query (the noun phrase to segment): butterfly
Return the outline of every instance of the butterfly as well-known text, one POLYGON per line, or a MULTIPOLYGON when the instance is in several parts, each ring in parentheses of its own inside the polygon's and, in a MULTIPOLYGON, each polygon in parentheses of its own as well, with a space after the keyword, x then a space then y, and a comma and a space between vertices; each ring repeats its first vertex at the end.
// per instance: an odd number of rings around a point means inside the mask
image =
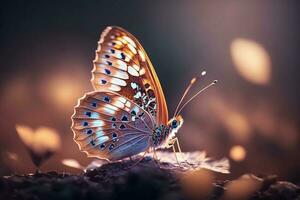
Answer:
MULTIPOLYGON (((119 160, 160 147, 167 148, 172 147, 175 153, 175 143, 179 151, 181 151, 179 143, 176 134, 183 123, 183 117, 179 114, 185 105, 203 91, 202 89, 196 94, 179 109, 179 107, 192 85, 196 82, 197 78, 193 79, 182 97, 173 117, 169 119, 166 101, 162 88, 154 68, 150 60, 142 46, 134 36, 122 28, 113 26, 107 28, 102 32, 93 64, 92 77, 91 82, 94 88, 94 91, 87 93, 79 99, 72 116, 72 124, 71 128, 74 134, 74 140, 78 145, 80 150, 84 152, 90 157, 95 157, 112 161, 119 160)), ((214 84, 214 81, 204 89, 214 84)))

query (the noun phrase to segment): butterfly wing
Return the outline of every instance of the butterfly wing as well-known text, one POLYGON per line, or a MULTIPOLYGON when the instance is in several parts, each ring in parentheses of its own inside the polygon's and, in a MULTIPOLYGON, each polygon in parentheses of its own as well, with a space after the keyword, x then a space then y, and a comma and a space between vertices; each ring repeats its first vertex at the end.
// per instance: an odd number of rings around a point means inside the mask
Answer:
POLYGON ((143 47, 135 37, 125 30, 119 27, 107 27, 103 32, 98 43, 98 48, 96 51, 96 57, 94 61, 93 77, 91 81, 95 89, 99 91, 113 91, 133 101, 152 115, 157 122, 167 124, 168 120, 168 111, 163 91, 155 71, 143 47))
POLYGON ((88 156, 111 160, 117 160, 134 155, 146 150, 149 146, 149 143, 152 131, 154 127, 154 121, 148 113, 138 105, 130 100, 114 92, 94 91, 95 92, 88 93, 80 99, 72 117, 72 129, 74 133, 74 139, 80 149, 85 152, 88 156))

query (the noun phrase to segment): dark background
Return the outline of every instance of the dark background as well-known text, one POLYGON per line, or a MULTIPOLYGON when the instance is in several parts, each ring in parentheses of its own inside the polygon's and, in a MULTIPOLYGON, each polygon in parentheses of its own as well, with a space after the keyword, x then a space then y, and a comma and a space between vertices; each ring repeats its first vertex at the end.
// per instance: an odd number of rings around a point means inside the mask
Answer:
POLYGON ((1 68, 0 79, 1 86, 0 105, 1 117, 0 128, 0 174, 34 172, 34 167, 24 147, 15 130, 15 124, 24 124, 34 128, 42 125, 54 128, 60 133, 62 144, 60 151, 50 160, 42 166, 42 170, 52 170, 80 172, 62 165, 61 160, 65 158, 74 158, 84 165, 88 164, 92 159, 87 159, 85 155, 79 151, 72 138, 70 117, 77 99, 92 89, 90 82, 92 65, 100 34, 106 26, 115 25, 125 28, 140 40, 154 65, 164 90, 171 116, 184 89, 193 76, 198 75, 205 69, 208 74, 196 87, 195 91, 215 79, 219 80, 218 85, 208 91, 188 106, 183 113, 185 124, 178 134, 184 151, 205 150, 209 156, 217 158, 228 157, 231 148, 236 145, 241 145, 246 152, 245 158, 239 162, 231 160, 232 172, 227 178, 233 178, 245 173, 266 174, 278 174, 280 178, 299 183, 300 179, 299 136, 299 123, 300 111, 299 107, 300 23, 300 5, 298 1, 133 1, 28 1, 2 1, 0 9, 0 64, 1 68), (234 65, 230 51, 231 43, 237 38, 245 38, 255 42, 264 48, 270 59, 270 79, 264 84, 256 84, 244 78, 234 65))

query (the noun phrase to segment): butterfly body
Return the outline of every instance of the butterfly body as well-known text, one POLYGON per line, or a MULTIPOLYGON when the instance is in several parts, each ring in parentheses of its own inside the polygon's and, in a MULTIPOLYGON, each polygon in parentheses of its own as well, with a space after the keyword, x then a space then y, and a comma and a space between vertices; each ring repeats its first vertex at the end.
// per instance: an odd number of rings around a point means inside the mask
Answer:
POLYGON ((167 137, 169 133, 169 127, 164 125, 161 125, 157 127, 153 130, 152 137, 153 146, 158 146, 162 144, 163 142, 167 137))
POLYGON ((141 152, 147 151, 150 147, 169 147, 175 137, 176 133, 181 126, 183 121, 181 116, 176 116, 169 120, 168 111, 164 95, 159 80, 153 67, 144 49, 135 37, 125 30, 119 27, 107 27, 101 35, 97 50, 93 68, 91 81, 95 91, 88 93, 79 100, 72 117, 72 129, 74 133, 74 140, 78 145, 81 150, 91 157, 96 157, 109 160, 118 160, 135 155, 141 152))

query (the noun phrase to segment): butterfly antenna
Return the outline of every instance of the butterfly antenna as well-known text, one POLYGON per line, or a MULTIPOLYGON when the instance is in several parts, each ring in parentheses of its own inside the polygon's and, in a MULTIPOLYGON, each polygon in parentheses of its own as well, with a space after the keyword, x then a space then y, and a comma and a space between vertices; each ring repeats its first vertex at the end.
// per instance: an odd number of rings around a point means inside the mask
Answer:
MULTIPOLYGON (((180 101, 179 102, 174 113, 174 116, 172 117, 175 117, 179 108, 183 101, 186 96, 194 83, 200 78, 198 77, 193 77, 195 78, 191 79, 190 83, 183 94, 180 101)), ((202 71, 201 76, 204 76, 206 73, 206 71, 202 71)))
POLYGON ((200 90, 194 95, 186 102, 185 102, 181 108, 178 112, 178 114, 182 111, 185 106, 200 94, 207 90, 209 88, 217 83, 217 80, 215 80, 212 82, 211 83, 200 90))

